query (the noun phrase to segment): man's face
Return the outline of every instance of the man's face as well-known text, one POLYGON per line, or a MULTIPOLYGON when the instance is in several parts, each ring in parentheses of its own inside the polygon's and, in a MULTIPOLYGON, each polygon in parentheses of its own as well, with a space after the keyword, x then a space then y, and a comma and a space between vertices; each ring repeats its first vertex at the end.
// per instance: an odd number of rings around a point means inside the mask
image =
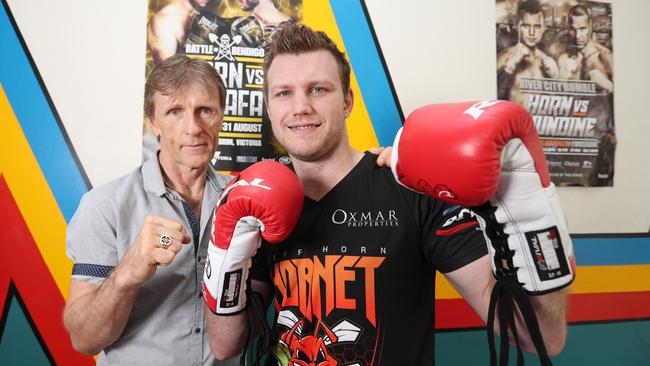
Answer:
POLYGON ((251 11, 259 4, 260 0, 239 0, 239 4, 241 9, 245 11, 251 11))
POLYGON ((292 158, 302 161, 317 161, 330 155, 338 147, 346 143, 345 120, 352 110, 353 98, 351 90, 343 91, 337 61, 327 49, 298 54, 281 54, 275 57, 266 76, 268 92, 268 102, 267 106, 274 134, 278 140, 287 150, 292 158))
POLYGON ((160 154, 161 161, 171 162, 177 166, 195 169, 202 169, 207 167, 214 154, 217 145, 218 135, 223 123, 223 111, 220 107, 218 98, 209 94, 201 85, 192 82, 185 85, 172 95, 167 96, 158 92, 154 94, 154 114, 151 123, 154 134, 159 138, 161 147, 160 154))
POLYGON ((575 16, 571 17, 569 32, 573 40, 575 45, 580 49, 584 48, 590 40, 591 34, 591 26, 587 15, 583 15, 579 16, 575 16))
POLYGON ((192 3, 194 7, 198 9, 202 9, 206 7, 209 1, 210 0, 191 0, 192 3))
POLYGON ((519 37, 520 41, 528 47, 533 48, 537 46, 541 40, 544 32, 544 21, 543 14, 544 13, 540 12, 536 14, 523 13, 522 17, 518 24, 519 32, 519 37))

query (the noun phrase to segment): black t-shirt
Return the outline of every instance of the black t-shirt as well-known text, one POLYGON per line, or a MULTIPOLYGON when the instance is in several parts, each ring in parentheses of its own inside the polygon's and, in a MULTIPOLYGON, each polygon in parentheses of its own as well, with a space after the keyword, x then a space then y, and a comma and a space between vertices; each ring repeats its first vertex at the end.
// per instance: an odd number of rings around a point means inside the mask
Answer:
POLYGON ((471 211, 444 203, 406 189, 396 182, 389 169, 376 167, 376 155, 366 153, 358 165, 318 202, 305 197, 303 210, 296 228, 287 240, 279 244, 264 243, 253 260, 251 278, 273 284, 275 291, 275 307, 277 311, 272 333, 273 355, 269 359, 269 364, 287 364, 288 359, 319 363, 328 360, 335 360, 338 365, 434 365, 434 291, 436 270, 449 273, 485 255, 487 251, 483 236, 471 211))

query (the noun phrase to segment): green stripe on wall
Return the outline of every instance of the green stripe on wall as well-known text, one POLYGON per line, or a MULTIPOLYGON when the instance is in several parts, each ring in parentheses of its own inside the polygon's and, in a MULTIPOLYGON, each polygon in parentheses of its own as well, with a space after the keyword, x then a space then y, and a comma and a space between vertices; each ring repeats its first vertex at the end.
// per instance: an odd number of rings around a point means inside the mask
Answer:
POLYGON ((4 329, 0 341, 0 364, 5 365, 49 365, 51 364, 43 350, 43 349, 32 329, 22 309, 15 296, 11 296, 8 300, 5 306, 9 306, 4 329))
MULTIPOLYGON (((597 366, 601 365, 650 366, 650 320, 594 324, 570 325, 569 330, 569 337, 564 351, 558 356, 553 358, 553 366, 569 366, 584 365, 597 366)), ((475 365, 489 365, 489 357, 486 334, 484 330, 478 331, 463 331, 439 333, 436 337, 436 366, 475 365)), ((539 365, 538 359, 531 355, 526 355, 526 365, 539 365)), ((511 349, 510 365, 516 365, 516 353, 511 349)))

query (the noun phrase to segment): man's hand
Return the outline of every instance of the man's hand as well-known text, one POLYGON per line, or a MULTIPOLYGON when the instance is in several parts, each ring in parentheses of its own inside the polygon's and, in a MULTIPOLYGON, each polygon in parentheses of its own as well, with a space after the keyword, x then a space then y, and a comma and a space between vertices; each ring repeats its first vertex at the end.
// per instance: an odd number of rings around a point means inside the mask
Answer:
POLYGON ((559 69, 557 64, 553 58, 543 53, 541 50, 537 49, 537 53, 541 59, 542 70, 545 76, 551 78, 557 78, 559 75, 559 69))
POLYGON ((383 167, 390 167, 391 165, 390 157, 391 157, 392 148, 390 147, 376 147, 368 150, 370 152, 374 154, 379 155, 376 162, 378 166, 383 167))
POLYGON ((96 354, 117 340, 123 332, 134 305, 140 286, 154 275, 158 265, 169 266, 184 244, 190 243, 190 238, 180 221, 150 215, 145 220, 136 239, 119 264, 106 280, 100 286, 79 280, 73 279, 70 286, 70 293, 63 316, 64 324, 69 333, 74 348, 80 352, 90 355, 96 354), (160 240, 163 235, 167 236, 164 240, 160 240))
POLYGON ((149 216, 145 220, 135 241, 125 255, 122 261, 116 270, 119 274, 119 280, 122 284, 131 285, 137 285, 141 284, 153 276, 158 265, 165 267, 171 264, 177 254, 185 244, 189 243, 191 239, 182 224, 176 220, 154 216, 149 216), (170 240, 170 244, 163 244, 162 236, 167 236, 170 240))
POLYGON ((515 48, 510 58, 506 62, 504 69, 508 74, 514 74, 515 70, 525 57, 530 56, 530 49, 522 43, 518 43, 515 48))

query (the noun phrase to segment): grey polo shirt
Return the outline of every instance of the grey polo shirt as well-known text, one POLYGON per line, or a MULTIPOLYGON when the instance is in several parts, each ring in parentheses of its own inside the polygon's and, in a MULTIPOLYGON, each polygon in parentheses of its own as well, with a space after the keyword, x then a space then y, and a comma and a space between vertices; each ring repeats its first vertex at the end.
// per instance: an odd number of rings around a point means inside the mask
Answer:
POLYGON ((68 257, 74 261, 72 278, 100 285, 122 258, 136 238, 146 216, 153 215, 176 219, 184 224, 187 231, 193 238, 191 243, 183 247, 170 266, 158 268, 154 276, 143 284, 138 294, 131 314, 124 330, 118 340, 101 352, 97 364, 102 365, 233 365, 237 363, 235 359, 220 363, 212 357, 207 341, 206 322, 203 315, 203 300, 201 296, 201 283, 211 228, 212 211, 216 205, 220 193, 232 176, 218 175, 209 169, 204 192, 200 222, 179 194, 166 188, 162 177, 157 155, 155 154, 140 167, 123 177, 92 190, 84 195, 76 212, 68 226, 66 248, 68 257))

